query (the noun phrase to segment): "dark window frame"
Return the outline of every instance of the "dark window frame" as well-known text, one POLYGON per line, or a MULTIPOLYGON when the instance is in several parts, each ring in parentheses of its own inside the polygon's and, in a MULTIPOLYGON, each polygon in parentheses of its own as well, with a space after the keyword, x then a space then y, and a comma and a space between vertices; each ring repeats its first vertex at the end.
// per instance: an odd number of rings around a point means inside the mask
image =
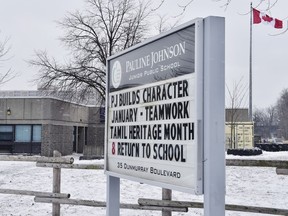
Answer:
POLYGON ((15 140, 14 133, 15 135, 14 130, 14 125, 6 124, 8 125, 2 124, 1 123, 0 127, 3 126, 10 126, 12 127, 12 131, 6 132, 0 132, 0 142, 7 141, 13 142, 15 140), (2 136, 6 136, 4 135, 8 136, 7 135, 11 137, 8 139, 2 139, 2 136))

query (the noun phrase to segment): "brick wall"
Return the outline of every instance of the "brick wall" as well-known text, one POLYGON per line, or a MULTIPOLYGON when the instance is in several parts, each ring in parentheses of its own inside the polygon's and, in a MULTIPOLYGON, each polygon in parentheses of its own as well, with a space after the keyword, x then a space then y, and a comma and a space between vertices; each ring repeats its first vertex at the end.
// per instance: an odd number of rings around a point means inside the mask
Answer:
POLYGON ((53 156, 53 150, 58 150, 63 155, 69 155, 73 153, 73 126, 54 125, 50 124, 48 125, 42 125, 42 140, 41 155, 44 156, 49 156, 47 157, 53 156))
POLYGON ((104 144, 105 130, 105 126, 104 122, 100 122, 100 108, 98 107, 89 107, 88 120, 89 118, 87 134, 88 132, 87 139, 87 145, 84 146, 84 152, 83 152, 85 156, 103 156, 104 154, 104 144))

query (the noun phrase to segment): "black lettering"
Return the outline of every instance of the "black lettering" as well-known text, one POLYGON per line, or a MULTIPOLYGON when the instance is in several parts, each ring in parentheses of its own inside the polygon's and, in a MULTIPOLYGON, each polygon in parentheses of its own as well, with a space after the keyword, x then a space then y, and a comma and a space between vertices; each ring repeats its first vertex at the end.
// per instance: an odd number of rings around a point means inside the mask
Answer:
POLYGON ((164 124, 163 132, 164 136, 163 135, 164 140, 194 140, 194 123, 174 123, 170 124, 164 124))
POLYGON ((159 144, 158 149, 158 158, 161 160, 163 160, 163 157, 165 149, 163 148, 163 144, 159 144), (162 153, 161 155, 161 151, 162 149, 162 153))
POLYGON ((146 152, 146 157, 149 158, 150 158, 151 152, 151 147, 149 143, 147 143, 146 152))
POLYGON ((168 153, 169 161, 172 161, 174 157, 174 148, 172 144, 171 143, 168 147, 169 151, 168 149, 168 153))
MULTIPOLYGON (((188 87, 189 84, 187 80, 182 80, 180 81, 174 82, 167 84, 145 88, 142 95, 143 101, 145 103, 156 101, 166 100, 171 99, 180 98, 189 96, 188 87)), ((134 102, 137 103, 137 102, 138 101, 134 102)))
POLYGON ((179 161, 180 157, 180 152, 181 154, 179 147, 179 145, 176 145, 175 147, 174 156, 176 161, 179 161))
POLYGON ((184 107, 183 118, 189 118, 189 106, 188 108, 189 104, 189 101, 184 101, 184 107))
POLYGON ((139 143, 132 143, 118 142, 117 146, 118 154, 119 155, 124 156, 135 157, 139 157, 140 153, 139 148, 139 143))
POLYGON ((189 101, 185 101, 181 102, 176 102, 172 103, 162 104, 151 106, 147 106, 145 107, 146 121, 168 120, 173 119, 186 119, 190 117, 189 112, 189 101))
POLYGON ((123 147, 121 143, 118 143, 117 146, 118 152, 117 150, 118 154, 119 155, 124 155, 123 151, 123 147))
POLYGON ((154 144, 153 147, 153 159, 156 159, 170 161, 182 162, 186 162, 186 158, 184 154, 185 154, 183 145, 175 144, 154 144))
POLYGON ((111 126, 110 127, 110 131, 111 137, 109 138, 113 138, 113 128, 115 127, 111 126))
POLYGON ((111 99, 111 107, 115 107, 114 100, 114 96, 112 94, 111 99))
POLYGON ((162 100, 161 95, 162 95, 161 92, 161 87, 159 86, 157 86, 157 94, 158 98, 157 96, 157 101, 162 100))
POLYGON ((154 144, 153 149, 154 154, 153 155, 153 159, 157 159, 158 154, 157 149, 157 144, 154 144))
POLYGON ((186 158, 184 158, 184 154, 183 145, 181 145, 181 149, 180 153, 181 157, 181 162, 186 162, 186 158))
POLYGON ((165 104, 165 108, 166 118, 167 119, 169 120, 171 117, 171 104, 165 104))
POLYGON ((150 130, 150 128, 147 128, 147 125, 131 125, 130 127, 129 125, 129 130, 128 135, 129 133, 129 139, 147 139, 148 132, 146 132, 150 130))
POLYGON ((111 126, 110 128, 111 134, 111 138, 127 139, 126 130, 126 126, 111 126))
POLYGON ((173 82, 175 83, 172 83, 173 87, 174 97, 174 99, 177 94, 176 90, 177 88, 177 82, 173 82))
POLYGON ((127 92, 119 94, 119 106, 126 106, 130 105, 139 104, 140 102, 140 98, 139 93, 140 95, 140 90, 135 91, 137 92, 133 91, 131 92, 127 92))
POLYGON ((172 87, 172 83, 171 83, 169 84, 168 85, 168 98, 171 99, 174 97, 171 95, 172 91, 170 88, 172 87))
POLYGON ((188 95, 188 81, 187 80, 183 80, 183 92, 182 97, 187 97, 188 95))
POLYGON ((112 113, 112 123, 127 122, 136 122, 137 120, 137 118, 138 108, 132 108, 128 109, 114 110, 112 113))

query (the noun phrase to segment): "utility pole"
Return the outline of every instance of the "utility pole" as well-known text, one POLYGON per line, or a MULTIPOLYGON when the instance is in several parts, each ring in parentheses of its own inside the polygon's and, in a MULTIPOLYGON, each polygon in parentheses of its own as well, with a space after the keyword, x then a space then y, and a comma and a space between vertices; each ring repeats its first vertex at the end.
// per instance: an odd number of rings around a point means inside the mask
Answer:
POLYGON ((253 119, 252 102, 252 18, 253 14, 252 1, 250 4, 250 50, 249 67, 249 118, 251 122, 253 119))

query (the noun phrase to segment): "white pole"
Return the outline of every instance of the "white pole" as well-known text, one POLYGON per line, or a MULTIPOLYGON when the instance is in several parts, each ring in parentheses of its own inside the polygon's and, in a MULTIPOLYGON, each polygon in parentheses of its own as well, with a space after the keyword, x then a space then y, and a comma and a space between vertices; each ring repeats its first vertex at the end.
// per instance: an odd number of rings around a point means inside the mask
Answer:
POLYGON ((250 48, 249 65, 249 118, 251 122, 253 120, 252 101, 252 16, 253 12, 252 3, 251 1, 250 8, 250 48))
POLYGON ((225 22, 224 18, 218 17, 209 17, 204 19, 204 216, 225 216, 225 133, 224 129, 225 125, 225 22))
POLYGON ((107 199, 106 214, 108 216, 119 216, 120 214, 120 178, 115 177, 108 175, 107 176, 107 196, 106 201, 107 199))

